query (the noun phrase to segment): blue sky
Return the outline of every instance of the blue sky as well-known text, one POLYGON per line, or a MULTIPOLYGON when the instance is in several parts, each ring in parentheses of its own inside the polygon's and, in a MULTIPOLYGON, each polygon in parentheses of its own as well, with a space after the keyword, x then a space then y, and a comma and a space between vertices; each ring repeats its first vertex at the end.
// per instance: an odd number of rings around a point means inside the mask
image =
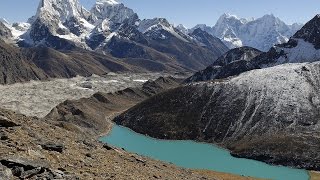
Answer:
MULTIPOLYGON (((288 23, 298 22, 301 23, 305 23, 317 14, 320 13, 320 0, 240 0, 119 0, 127 6, 135 10, 141 18, 164 17, 168 19, 171 23, 178 24, 183 24, 189 27, 191 27, 196 24, 203 23, 213 26, 221 14, 226 13, 234 14, 240 17, 244 17, 248 18, 253 17, 260 17, 266 14, 273 14, 288 23)), ((5 18, 11 22, 17 22, 26 21, 30 16, 34 15, 38 4, 39 0, 0 0, 0 17, 5 18)), ((88 9, 94 4, 95 0, 80 0, 84 6, 88 9)))

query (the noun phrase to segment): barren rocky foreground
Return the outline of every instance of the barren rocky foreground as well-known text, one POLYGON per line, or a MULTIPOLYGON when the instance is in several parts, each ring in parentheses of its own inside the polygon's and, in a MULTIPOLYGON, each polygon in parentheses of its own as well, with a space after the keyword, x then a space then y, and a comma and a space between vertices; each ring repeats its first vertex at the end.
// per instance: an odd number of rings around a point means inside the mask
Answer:
POLYGON ((0 179, 8 180, 11 179, 221 179, 217 177, 229 177, 224 179, 232 179, 236 177, 221 173, 215 174, 206 174, 196 171, 178 168, 172 165, 149 159, 114 148, 100 143, 93 139, 78 133, 71 132, 38 119, 25 116, 1 109, 0 112, 0 143, 0 179))

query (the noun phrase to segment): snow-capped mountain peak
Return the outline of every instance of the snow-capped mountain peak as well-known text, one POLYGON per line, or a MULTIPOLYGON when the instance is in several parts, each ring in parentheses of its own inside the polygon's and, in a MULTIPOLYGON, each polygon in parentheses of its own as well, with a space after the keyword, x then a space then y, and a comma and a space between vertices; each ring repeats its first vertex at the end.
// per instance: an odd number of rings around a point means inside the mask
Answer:
POLYGON ((97 0, 97 2, 95 3, 100 4, 105 4, 112 5, 116 5, 121 4, 116 0, 97 0))
POLYGON ((36 16, 37 17, 41 16, 42 12, 45 11, 51 15, 58 17, 63 22, 73 17, 87 19, 89 15, 89 13, 85 8, 81 6, 78 0, 42 0, 39 5, 36 16))
POLYGON ((155 28, 161 28, 166 29, 171 28, 172 25, 164 18, 155 18, 153 19, 146 19, 142 20, 139 24, 138 30, 143 33, 147 33, 146 32, 151 30, 155 28))
POLYGON ((145 19, 140 22, 139 23, 138 30, 142 33, 147 35, 148 36, 158 39, 158 38, 163 39, 167 39, 167 36, 160 31, 165 30, 163 31, 167 32, 174 36, 183 41, 188 42, 188 40, 184 33, 177 29, 164 18, 155 18, 151 19, 145 19))
POLYGON ((94 24, 98 24, 102 22, 103 20, 108 19, 112 22, 116 24, 123 23, 125 20, 130 19, 135 22, 138 18, 137 14, 131 9, 127 7, 123 4, 115 0, 97 0, 96 4, 94 6, 91 10, 91 22, 94 24))
POLYGON ((189 33, 189 29, 182 24, 180 24, 175 27, 175 28, 179 30, 181 32, 187 35, 189 33))
POLYGON ((2 22, 4 24, 11 24, 4 18, 0 18, 0 22, 2 22))
POLYGON ((69 31, 78 36, 84 33, 91 31, 94 27, 87 21, 91 13, 85 9, 85 8, 81 6, 78 0, 41 0, 36 15, 31 21, 33 20, 32 25, 36 19, 37 20, 40 21, 50 27, 55 26, 51 30, 53 34, 62 34, 60 33, 56 33, 57 29, 64 29, 64 31, 69 31))
POLYGON ((231 48, 239 47, 244 46, 249 46, 265 51, 269 50, 273 45, 287 42, 290 37, 299 29, 301 28, 301 25, 296 24, 292 25, 288 25, 272 14, 267 14, 262 17, 257 19, 251 18, 252 19, 238 18, 237 16, 228 14, 223 14, 212 29, 206 31, 219 38, 223 41, 231 48))
POLYGON ((234 15, 227 13, 223 13, 225 14, 221 15, 216 24, 216 26, 221 24, 230 23, 237 23, 244 24, 248 22, 250 21, 244 18, 240 18, 235 15, 234 15))

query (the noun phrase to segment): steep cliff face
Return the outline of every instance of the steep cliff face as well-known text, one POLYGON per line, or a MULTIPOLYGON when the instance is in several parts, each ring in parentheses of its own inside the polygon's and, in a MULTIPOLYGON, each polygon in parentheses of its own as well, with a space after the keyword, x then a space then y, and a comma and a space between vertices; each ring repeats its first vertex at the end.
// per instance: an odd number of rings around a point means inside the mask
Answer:
POLYGON ((320 170, 320 155, 315 149, 319 148, 319 125, 320 96, 319 92, 320 62, 311 64, 288 64, 265 69, 250 71, 225 81, 215 81, 191 84, 177 88, 155 96, 135 106, 115 119, 117 123, 128 127, 138 132, 158 138, 171 139, 187 139, 215 143, 230 149, 236 155, 256 159, 277 164, 314 169, 320 170), (309 151, 303 150, 312 149, 309 151))
POLYGON ((0 20, 0 38, 4 40, 9 39, 13 37, 11 30, 2 22, 0 20))
POLYGON ((196 41, 199 45, 208 49, 218 54, 222 51, 222 52, 226 52, 229 50, 227 46, 218 38, 213 36, 199 28, 190 33, 189 35, 192 39, 196 41))

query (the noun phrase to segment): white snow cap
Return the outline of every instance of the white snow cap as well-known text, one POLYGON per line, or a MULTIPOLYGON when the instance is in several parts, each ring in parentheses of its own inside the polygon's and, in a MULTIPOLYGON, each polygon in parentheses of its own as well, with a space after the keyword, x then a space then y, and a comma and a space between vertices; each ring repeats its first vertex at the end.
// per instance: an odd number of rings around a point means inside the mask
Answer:
POLYGON ((61 19, 60 20, 64 21, 70 18, 71 17, 75 17, 79 18, 83 16, 84 14, 88 14, 89 12, 87 11, 80 5, 79 0, 42 0, 39 5, 36 16, 38 16, 40 15, 42 11, 47 11, 45 12, 52 14, 50 15, 55 15, 59 17, 61 19))
POLYGON ((97 0, 97 3, 100 4, 105 4, 114 5, 121 4, 116 0, 97 0))
POLYGON ((11 24, 4 18, 0 18, 0 22, 4 23, 5 24, 11 24))

